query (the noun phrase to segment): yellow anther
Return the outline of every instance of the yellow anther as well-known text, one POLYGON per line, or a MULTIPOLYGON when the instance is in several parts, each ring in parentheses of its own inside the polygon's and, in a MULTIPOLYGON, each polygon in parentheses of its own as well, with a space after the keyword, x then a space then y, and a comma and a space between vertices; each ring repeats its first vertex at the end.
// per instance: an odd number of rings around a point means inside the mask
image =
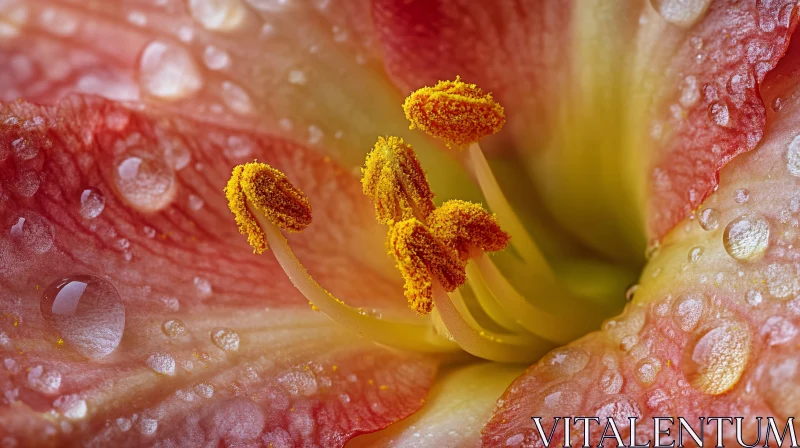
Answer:
POLYGON ((253 162, 234 167, 231 178, 224 190, 230 207, 241 233, 246 236, 255 253, 261 253, 268 248, 266 237, 263 230, 254 217, 248 204, 256 211, 263 214, 270 222, 289 232, 300 232, 311 223, 311 207, 306 196, 289 181, 283 173, 263 163, 253 162))
POLYGON ((438 281, 445 290, 450 292, 466 282, 465 266, 459 258, 457 252, 444 244, 432 235, 426 226, 414 218, 395 223, 391 228, 389 234, 389 242, 390 252, 395 258, 398 267, 405 281, 405 295, 409 303, 410 308, 421 314, 428 314, 433 308, 432 292, 434 280, 438 281))
POLYGON ((380 136, 372 151, 368 154, 362 173, 362 191, 373 201, 378 221, 385 224, 416 217, 425 220, 435 207, 432 201, 433 195, 421 165, 412 147, 404 142, 401 138, 391 136, 386 138, 380 136))
POLYGON ((418 128, 432 136, 442 139, 449 146, 473 143, 489 135, 499 132, 505 123, 504 108, 492 98, 492 94, 486 94, 474 84, 466 84, 458 76, 455 81, 440 81, 435 87, 424 87, 414 92, 406 98, 403 107, 411 129, 418 128))
POLYGON ((485 211, 481 205, 461 200, 449 200, 436 209, 427 220, 431 233, 443 243, 457 251, 461 260, 466 261, 474 254, 473 250, 478 249, 482 251, 496 251, 504 249, 508 243, 510 238, 500 227, 495 216, 485 211))

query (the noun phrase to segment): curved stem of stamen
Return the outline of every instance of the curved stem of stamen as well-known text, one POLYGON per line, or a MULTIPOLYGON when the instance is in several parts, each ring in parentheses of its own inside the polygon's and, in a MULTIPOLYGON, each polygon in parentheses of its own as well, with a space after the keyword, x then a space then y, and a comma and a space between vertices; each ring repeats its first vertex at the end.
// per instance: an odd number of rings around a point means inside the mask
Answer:
POLYGON ((536 244, 523 225, 502 191, 478 143, 472 143, 469 147, 469 153, 471 164, 477 178, 480 187, 488 204, 489 209, 496 214, 501 227, 511 236, 510 242, 529 267, 538 273, 554 278, 552 270, 536 244))
POLYGON ((555 311, 545 310, 533 304, 520 294, 502 274, 496 266, 486 255, 482 254, 472 260, 477 269, 467 271, 469 283, 485 282, 487 289, 493 293, 495 298, 510 315, 515 317, 516 322, 532 333, 561 344, 569 342, 582 335, 589 328, 599 325, 600 319, 604 314, 597 311, 595 306, 568 296, 564 293, 552 282, 547 279, 542 279, 539 284, 541 290, 540 294, 548 300, 556 302, 555 311))
POLYGON ((472 355, 497 362, 520 363, 528 364, 538 359, 545 353, 555 347, 551 342, 534 336, 524 337, 513 335, 503 335, 480 330, 473 328, 458 311, 451 298, 454 294, 448 295, 439 284, 434 283, 434 304, 444 325, 449 333, 461 348, 472 355))
POLYGON ((270 248, 284 271, 294 285, 306 298, 334 321, 376 342, 394 347, 424 352, 450 352, 458 350, 458 346, 436 334, 429 319, 421 318, 419 324, 402 322, 360 314, 358 310, 351 307, 333 296, 313 279, 294 254, 280 229, 256 211, 254 215, 264 231, 270 248))
POLYGON ((489 318, 500 326, 511 332, 522 333, 527 333, 528 331, 524 326, 517 322, 499 302, 483 280, 474 262, 469 262, 466 267, 466 272, 468 280, 468 284, 474 293, 481 308, 485 311, 489 318))

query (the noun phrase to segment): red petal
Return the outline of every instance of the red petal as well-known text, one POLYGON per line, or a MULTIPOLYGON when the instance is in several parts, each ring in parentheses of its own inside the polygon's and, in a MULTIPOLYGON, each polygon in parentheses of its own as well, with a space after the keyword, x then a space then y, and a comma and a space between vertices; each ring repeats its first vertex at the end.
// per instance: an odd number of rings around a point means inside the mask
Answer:
POLYGON ((668 23, 648 3, 641 7, 625 2, 573 6, 571 2, 511 2, 374 0, 374 18, 384 46, 387 71, 406 91, 459 75, 491 92, 506 106, 513 143, 525 157, 539 192, 561 225, 613 258, 640 257, 642 234, 658 239, 695 208, 717 184, 717 172, 735 155, 753 148, 763 134, 765 112, 757 86, 782 56, 795 23, 791 0, 748 2, 714 1, 698 22, 687 28, 668 23), (587 176, 602 165, 605 177, 587 176), (681 87, 689 76, 686 96, 681 100, 681 87))
MULTIPOLYGON (((339 446, 355 434, 378 429, 417 410, 433 378, 436 362, 428 358, 384 349, 356 337, 309 310, 306 300, 296 292, 270 255, 255 256, 237 231, 221 191, 234 164, 258 158, 280 169, 308 195, 314 207, 314 222, 305 232, 292 236, 292 245, 311 273, 336 295, 353 304, 403 304, 401 284, 383 250, 384 235, 352 174, 307 148, 268 135, 239 132, 151 112, 137 112, 98 98, 73 97, 52 108, 20 102, 0 107, 0 349, 4 365, 0 378, 0 426, 23 445, 60 445, 67 441, 133 440, 123 429, 136 416, 142 444, 157 440, 218 441, 312 442, 326 446, 339 446), (78 274, 92 274, 109 281, 119 292, 125 313, 125 328, 120 345, 107 357, 86 360, 65 328, 51 326, 40 311, 40 296, 55 279, 78 274), (239 350, 224 351, 211 338, 220 328, 232 328, 239 336, 239 350), (181 319, 186 325, 186 335, 172 339, 160 328, 167 319, 181 319), (211 399, 191 396, 199 383, 212 384, 216 391, 211 399), (106 199, 101 211, 95 202, 80 204, 86 188, 106 199), (141 175, 151 176, 133 187, 126 180, 141 175), (156 422, 160 422, 154 435, 146 434, 156 422), (54 387, 54 373, 60 373, 60 383, 54 387), (154 368, 175 374, 157 375, 154 368), (138 161, 124 168, 133 155, 138 161)), ((90 325, 104 322, 101 314, 90 325)))
MULTIPOLYGON (((779 429, 799 411, 797 370, 800 366, 800 282, 797 246, 800 206, 797 186, 800 173, 800 104, 797 86, 800 79, 800 42, 794 41, 786 56, 762 84, 765 102, 780 105, 768 115, 764 139, 753 152, 740 156, 720 172, 720 188, 706 199, 697 218, 686 219, 667 235, 659 253, 649 262, 633 300, 623 315, 605 323, 603 329, 557 351, 530 368, 507 390, 483 432, 483 446, 539 444, 531 416, 547 417, 542 425, 549 431, 554 416, 613 416, 618 424, 631 416, 642 417, 637 432, 642 441, 654 440, 652 416, 683 416, 698 430, 698 417, 731 416, 744 417, 744 441, 755 441, 756 417, 775 417, 779 429), (742 219, 760 224, 742 227, 742 219)), ((725 422, 724 439, 734 445, 735 430, 725 422)), ((593 426, 592 440, 598 444, 605 422, 593 426)), ((714 440, 714 431, 706 427, 705 441, 714 440)), ((563 440, 563 431, 556 434, 556 440, 563 440)), ((629 440, 627 427, 622 438, 629 440)))

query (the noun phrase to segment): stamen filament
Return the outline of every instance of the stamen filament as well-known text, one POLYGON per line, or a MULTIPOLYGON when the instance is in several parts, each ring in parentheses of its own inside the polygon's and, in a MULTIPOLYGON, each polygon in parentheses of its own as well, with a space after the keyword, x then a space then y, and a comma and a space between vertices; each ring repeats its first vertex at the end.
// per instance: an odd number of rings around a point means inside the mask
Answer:
POLYGON ((529 234, 503 193, 478 143, 472 143, 469 147, 469 153, 471 164, 490 210, 495 213, 501 226, 511 237, 510 242, 530 268, 538 274, 554 279, 554 273, 535 242, 529 234))
POLYGON ((431 353, 459 351, 457 345, 436 334, 429 319, 420 318, 419 323, 401 322, 360 314, 358 310, 351 307, 333 296, 314 280, 294 254, 280 229, 252 207, 248 207, 265 233, 270 248, 291 282, 309 301, 336 322, 376 342, 399 348, 431 353))
POLYGON ((478 302, 490 319, 500 326, 511 332, 522 333, 529 331, 517 321, 511 315, 498 301, 480 276, 474 263, 467 263, 466 270, 468 284, 474 293, 478 302))
POLYGON ((497 267, 486 255, 483 254, 472 260, 477 269, 467 269, 468 283, 484 283, 508 314, 517 318, 516 322, 532 333, 561 344, 569 342, 582 335, 586 328, 591 328, 598 320, 598 316, 602 316, 592 304, 577 302, 577 298, 569 297, 557 287, 555 283, 543 278, 539 284, 541 294, 550 303, 554 303, 554 310, 545 310, 530 302, 515 289, 513 285, 504 277, 497 267))
POLYGON ((435 306, 444 325, 449 333, 463 350, 477 357, 499 362, 518 363, 530 363, 541 357, 545 353, 554 347, 552 343, 536 336, 526 337, 515 335, 503 335, 473 328, 459 311, 455 304, 458 300, 458 295, 456 291, 448 295, 440 285, 434 284, 433 294, 435 306))

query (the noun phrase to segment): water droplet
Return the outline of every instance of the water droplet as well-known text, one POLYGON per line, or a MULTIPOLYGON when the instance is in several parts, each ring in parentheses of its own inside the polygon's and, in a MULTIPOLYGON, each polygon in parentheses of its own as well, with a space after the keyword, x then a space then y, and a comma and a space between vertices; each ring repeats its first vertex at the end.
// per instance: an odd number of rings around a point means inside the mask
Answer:
POLYGON ((637 405, 624 395, 617 395, 611 397, 595 411, 591 414, 600 418, 600 423, 601 427, 606 425, 607 420, 609 417, 613 418, 618 428, 626 428, 630 426, 629 417, 641 418, 642 414, 637 405))
POLYGON ((18 160, 23 161, 29 160, 37 156, 39 152, 39 148, 38 145, 26 138, 21 137, 12 141, 11 145, 15 156, 18 160))
POLYGON ((757 306, 762 303, 763 297, 760 291, 754 289, 748 291, 745 295, 745 299, 748 304, 752 306, 757 306))
POLYGON ((705 295, 696 293, 691 293, 680 296, 673 305, 673 317, 677 326, 687 332, 692 331, 698 324, 702 316, 705 304, 705 295))
POLYGON ((730 119, 730 114, 729 109, 727 105, 724 101, 715 101, 709 105, 708 112, 710 117, 714 123, 718 125, 723 127, 728 126, 730 119))
POLYGON ((696 246, 691 249, 690 250, 688 254, 688 261, 692 263, 697 263, 702 256, 704 252, 704 248, 701 246, 696 246))
POLYGON ((566 382, 549 387, 541 394, 543 397, 542 404, 542 408, 537 410, 537 415, 554 415, 559 412, 567 414, 572 414, 577 411, 582 401, 581 395, 576 391, 577 387, 573 382, 566 382))
POLYGON ((233 330, 226 328, 212 330, 211 336, 212 342, 224 351, 234 351, 238 350, 240 341, 239 335, 233 330))
POLYGON ((764 337, 770 346, 785 344, 794 338, 798 331, 791 321, 779 316, 774 316, 769 318, 768 318, 761 329, 760 334, 764 337))
POLYGON ((124 417, 120 417, 115 420, 115 423, 121 432, 127 432, 132 427, 132 423, 130 419, 124 417))
POLYGON ((151 435, 155 434, 158 428, 158 422, 156 419, 143 417, 137 421, 136 426, 138 431, 143 435, 151 435))
POLYGON ((169 376, 174 376, 176 364, 174 359, 170 354, 158 352, 148 356, 145 362, 150 369, 157 373, 169 376))
POLYGON ((170 319, 162 322, 162 330, 165 335, 171 338, 180 338, 185 334, 186 330, 185 324, 179 319, 170 319))
POLYGON ((81 203, 79 212, 82 217, 86 219, 91 219, 95 218, 101 214, 105 205, 105 198, 101 191, 93 187, 91 187, 84 190, 81 195, 80 202, 81 203))
POLYGON ((792 297, 797 290, 796 277, 795 271, 792 266, 786 264, 772 263, 766 269, 766 281, 767 287, 770 293, 774 298, 787 300, 792 297))
POLYGON ((796 135, 793 139, 787 146, 787 150, 786 154, 787 160, 787 169, 790 174, 797 177, 800 177, 800 135, 796 135))
POLYGON ((758 391, 763 393, 768 404, 781 417, 785 418, 796 415, 800 410, 800 387, 798 363, 798 359, 794 357, 782 357, 778 359, 768 357, 762 361, 762 365, 766 367, 766 371, 762 378, 762 383, 758 391))
POLYGON ((214 393, 214 388, 212 385, 205 383, 199 383, 195 388, 195 392, 199 395, 205 398, 212 398, 214 393))
POLYGON ((782 110, 784 103, 783 99, 779 97, 777 97, 772 101, 771 105, 771 109, 775 112, 779 112, 782 110))
POLYGON ((146 26, 148 22, 148 18, 143 12, 139 11, 133 11, 128 14, 127 19, 130 23, 137 26, 142 27, 146 26))
POLYGON ((199 293, 205 296, 212 294, 212 287, 210 283, 207 279, 200 277, 194 277, 193 282, 199 293))
POLYGON ((629 287, 628 288, 625 293, 625 297, 626 301, 631 302, 634 298, 635 292, 636 292, 639 286, 638 284, 634 284, 629 287))
POLYGON ((150 43, 144 50, 139 61, 139 81, 144 91, 149 94, 162 99, 171 100, 184 98, 196 92, 201 88, 203 81, 199 70, 193 58, 184 47, 170 42, 157 40, 150 43))
POLYGON ((227 31, 235 29, 243 23, 246 16, 246 10, 243 4, 238 0, 189 0, 189 7, 192 17, 204 27, 209 30, 220 31, 227 31))
POLYGON ((298 70, 291 70, 288 75, 288 80, 291 84, 300 85, 305 85, 308 80, 306 75, 304 71, 298 70))
POLYGON ((55 394, 59 391, 62 380, 62 376, 60 372, 50 369, 45 369, 41 364, 28 369, 27 379, 29 387, 42 393, 50 395, 55 394))
POLYGON ((707 231, 711 231, 716 230, 719 226, 719 220, 721 215, 719 211, 715 209, 711 208, 705 208, 699 213, 698 218, 698 222, 703 229, 707 231))
POLYGON ((313 145, 321 142, 324 136, 323 131, 318 127, 314 125, 310 125, 308 128, 309 137, 308 142, 313 145))
POLYGON ((623 384, 623 378, 619 371, 615 369, 606 369, 603 373, 600 379, 600 386, 604 393, 609 394, 614 394, 618 393, 621 389, 623 384))
POLYGON ((39 16, 39 20, 42 26, 52 33, 56 35, 65 37, 74 34, 78 27, 78 21, 76 17, 62 9, 52 8, 48 7, 43 10, 39 16))
POLYGON ((547 367, 555 376, 567 376, 575 374, 581 371, 589 363, 590 355, 585 350, 575 347, 566 346, 554 350, 545 355, 541 362, 542 365, 547 367))
POLYGON ((12 219, 9 234, 12 238, 18 242, 27 250, 34 253, 41 254, 50 250, 54 242, 54 229, 52 224, 42 216, 32 211, 24 211, 14 219, 12 219))
POLYGON ((249 114, 253 112, 253 104, 250 96, 241 86, 229 81, 224 81, 222 84, 222 98, 226 105, 234 112, 244 115, 249 114))
POLYGON ((105 279, 92 275, 72 275, 52 282, 43 292, 40 303, 40 310, 45 319, 63 340, 81 354, 89 358, 102 358, 113 352, 121 341, 125 325, 125 310, 119 294, 114 286, 105 279))
POLYGON ((769 224, 765 218, 759 216, 743 215, 730 222, 725 229, 723 236, 723 244, 728 254, 733 258, 737 260, 749 260, 759 257, 768 248, 770 229, 769 224))
POLYGON ((210 70, 220 70, 228 68, 230 65, 231 60, 229 54, 225 51, 213 45, 208 45, 205 49, 203 56, 204 63, 210 70))
POLYGON ((88 408, 85 400, 80 398, 76 395, 61 396, 54 402, 54 406, 60 410, 64 417, 70 420, 80 420, 86 416, 88 408))
POLYGON ((735 191, 734 200, 736 203, 741 204, 745 203, 749 200, 749 196, 750 194, 748 189, 744 188, 740 188, 735 191))
POLYGON ((684 28, 689 28, 704 16, 706 11, 712 0, 650 0, 651 5, 659 14, 662 18, 671 23, 684 28))
POLYGON ((285 8, 288 4, 290 0, 246 0, 247 3, 255 9, 260 11, 269 12, 276 12, 280 11, 285 8))
POLYGON ((188 205, 191 211, 198 211, 203 208, 204 204, 204 202, 202 198, 193 194, 190 194, 188 198, 188 205))
POLYGON ((696 77, 694 76, 686 76, 680 86, 680 96, 679 101, 681 105, 688 108, 696 104, 700 97, 700 93, 696 77))
POLYGON ((646 358, 637 363, 635 374, 638 381, 643 385, 648 386, 654 383, 657 376, 661 369, 661 364, 659 360, 654 358, 646 358))
POLYGON ((744 323, 727 320, 719 320, 705 325, 695 334, 687 345, 684 354, 682 365, 684 375, 694 388, 709 395, 719 395, 733 388, 739 380, 745 368, 750 354, 751 332, 744 323))
POLYGON ((142 212, 151 213, 164 209, 171 203, 174 198, 176 190, 175 172, 170 168, 164 160, 152 154, 138 150, 131 150, 119 157, 113 175, 115 186, 121 197, 134 208, 142 212))

